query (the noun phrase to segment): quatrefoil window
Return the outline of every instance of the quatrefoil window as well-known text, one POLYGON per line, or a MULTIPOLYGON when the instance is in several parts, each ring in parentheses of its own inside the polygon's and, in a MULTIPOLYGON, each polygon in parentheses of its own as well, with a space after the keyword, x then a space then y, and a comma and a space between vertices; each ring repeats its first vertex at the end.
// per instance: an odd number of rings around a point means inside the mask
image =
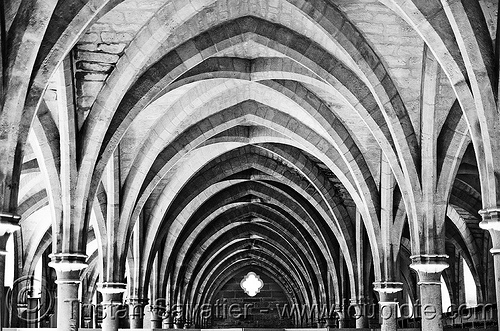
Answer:
POLYGON ((253 272, 249 272, 242 280, 240 283, 241 288, 245 291, 245 293, 252 297, 259 293, 262 288, 264 284, 260 277, 253 272))

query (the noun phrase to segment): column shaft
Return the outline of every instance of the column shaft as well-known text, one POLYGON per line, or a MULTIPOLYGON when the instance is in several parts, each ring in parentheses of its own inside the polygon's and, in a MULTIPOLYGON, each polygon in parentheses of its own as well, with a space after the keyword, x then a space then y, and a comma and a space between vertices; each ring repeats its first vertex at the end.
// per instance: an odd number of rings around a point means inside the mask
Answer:
POLYGON ((386 293, 380 292, 380 298, 379 305, 380 309, 379 313, 381 322, 381 331, 393 331, 397 330, 397 310, 398 304, 396 300, 395 302, 396 297, 396 293, 386 293))
POLYGON ((7 252, 0 252, 0 299, 2 303, 0 306, 0 330, 2 330, 2 327, 8 326, 6 324, 6 318, 7 314, 5 305, 3 304, 5 301, 4 285, 5 279, 5 253, 7 252))
MULTIPOLYGON (((494 274, 494 280, 495 286, 497 307, 500 307, 500 207, 495 207, 493 208, 487 208, 479 211, 479 213, 482 217, 482 220, 479 224, 480 228, 484 229, 489 231, 491 238, 492 242, 492 246, 491 253, 493 254, 494 274)), ((497 321, 500 321, 500 309, 497 309, 497 321)))
POLYGON ((103 283, 100 283, 98 287, 99 292, 101 292, 103 300, 102 300, 101 304, 103 312, 102 329, 104 331, 117 331, 120 325, 120 319, 123 319, 125 316, 125 311, 123 307, 123 294, 126 289, 126 284, 122 283, 107 282, 103 283))
POLYGON ((357 316, 354 318, 356 318, 355 327, 360 329, 369 327, 368 326, 368 321, 365 309, 365 305, 364 304, 362 305, 357 305, 357 316))
POLYGON ((7 311, 6 311, 4 287, 5 281, 5 263, 6 247, 10 234, 19 229, 20 227, 18 223, 21 217, 12 213, 8 212, 0 212, 0 331, 6 326, 7 316, 7 311))
POLYGON ((344 311, 342 303, 338 305, 335 305, 335 312, 337 320, 337 324, 338 328, 342 328, 346 327, 344 311))
POLYGON ((129 301, 129 318, 130 328, 133 329, 139 329, 143 328, 144 321, 144 308, 147 304, 147 300, 135 298, 131 298, 129 301))
POLYGON ((28 327, 31 328, 35 328, 39 327, 39 318, 38 314, 40 305, 40 302, 38 297, 31 297, 27 298, 27 313, 28 311, 27 317, 28 327))
POLYGON ((381 325, 381 331, 393 331, 397 330, 397 320, 398 310, 397 293, 402 290, 402 283, 398 282, 388 281, 378 282, 374 283, 375 289, 379 294, 379 318, 381 325))
POLYGON ((427 280, 419 282, 420 291, 421 313, 422 330, 436 331, 443 330, 442 317, 442 301, 441 292, 440 273, 431 277, 438 280, 431 281, 428 277, 427 280))
MULTIPOLYGON (((162 328, 165 329, 170 329, 174 328, 174 322, 170 314, 166 316, 165 316, 162 321, 162 328)), ((180 328, 178 324, 176 328, 180 328)))
POLYGON ((79 286, 80 282, 78 273, 75 277, 65 279, 58 274, 58 280, 56 281, 57 287, 57 331, 69 331, 78 330, 79 326, 79 318, 80 304, 78 295, 79 286))
POLYGON ((162 327, 162 318, 160 313, 157 308, 152 307, 151 312, 151 328, 154 329, 156 328, 161 329, 162 327))
POLYGON ((103 311, 102 330, 105 331, 118 331, 120 319, 123 312, 121 311, 122 307, 122 299, 123 293, 102 293, 103 297, 102 306, 103 311))
POLYGON ((411 257, 413 261, 410 267, 417 271, 419 279, 418 283, 420 290, 421 316, 421 324, 422 330, 431 331, 439 331, 443 330, 442 315, 441 276, 442 271, 449 266, 447 262, 448 256, 446 255, 419 255, 411 257))
POLYGON ((87 256, 82 254, 74 253, 59 253, 50 255, 52 262, 49 263, 49 266, 55 269, 57 276, 56 285, 57 283, 57 331, 74 331, 78 330, 80 321, 80 301, 78 296, 78 292, 80 283, 80 271, 88 266, 85 261, 87 256))
MULTIPOLYGON (((499 251, 495 250, 492 250, 493 256, 494 265, 495 283, 495 287, 496 297, 497 307, 500 307, 500 249, 499 251)), ((500 321, 500 309, 497 309, 497 321, 500 321)))
POLYGON ((366 310, 366 304, 364 300, 365 299, 351 299, 351 304, 349 308, 348 314, 350 318, 355 320, 355 327, 358 328, 367 328, 368 324, 368 322, 366 310))

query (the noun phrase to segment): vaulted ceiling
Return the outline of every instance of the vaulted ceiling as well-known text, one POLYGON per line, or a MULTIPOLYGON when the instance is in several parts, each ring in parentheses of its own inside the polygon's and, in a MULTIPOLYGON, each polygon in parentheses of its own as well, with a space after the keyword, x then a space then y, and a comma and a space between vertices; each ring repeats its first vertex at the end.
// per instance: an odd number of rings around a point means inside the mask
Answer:
MULTIPOLYGON (((449 8, 448 1, 346 0, 249 0, 243 1, 221 0, 113 0, 41 1, 7 1, 4 5, 7 42, 13 56, 28 52, 26 63, 12 61, 9 79, 18 80, 26 99, 19 110, 13 87, 3 109, 23 116, 12 133, 24 146, 20 178, 18 202, 22 231, 16 235, 17 253, 22 262, 20 270, 32 271, 42 253, 51 245, 53 252, 67 251, 87 253, 89 266, 82 274, 94 287, 96 281, 129 281, 130 295, 147 295, 149 290, 175 301, 203 302, 211 299, 227 278, 251 264, 266 271, 289 295, 290 302, 327 303, 371 292, 371 282, 387 278, 393 261, 399 261, 395 277, 405 279, 406 292, 412 296, 409 256, 429 246, 425 230, 437 234, 430 245, 440 252, 463 256, 471 269, 482 297, 487 295, 486 252, 491 243, 478 225, 482 200, 477 159, 464 106, 469 101, 457 86, 470 78, 470 59, 461 53, 464 37, 458 34, 471 24, 473 41, 481 46, 485 71, 495 80, 493 42, 495 38, 498 0, 462 1, 460 9, 449 8), (425 184, 435 180, 444 210, 441 219, 425 226, 425 184)), ((453 278, 454 267, 447 271, 447 282, 453 278)))

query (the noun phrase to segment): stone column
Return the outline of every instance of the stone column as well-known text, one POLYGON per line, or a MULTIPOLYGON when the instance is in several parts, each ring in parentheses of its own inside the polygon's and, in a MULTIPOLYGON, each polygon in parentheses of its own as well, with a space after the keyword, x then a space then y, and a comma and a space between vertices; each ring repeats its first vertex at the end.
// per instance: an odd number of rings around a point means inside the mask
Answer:
POLYGON ((135 298, 129 298, 129 318, 130 328, 133 329, 143 329, 144 308, 147 304, 148 303, 148 299, 135 298))
POLYGON ((151 308, 151 329, 161 329, 162 327, 162 312, 160 308, 152 305, 151 308))
POLYGON ((361 298, 355 299, 351 299, 350 302, 349 314, 350 318, 355 320, 355 327, 360 329, 369 327, 368 326, 368 321, 366 309, 366 303, 364 299, 364 298, 359 297, 361 298))
POLYGON ((59 253, 50 255, 51 259, 50 266, 55 269, 57 276, 56 285, 57 283, 57 331, 73 331, 78 330, 80 318, 79 316, 80 310, 80 303, 78 293, 80 282, 80 271, 87 267, 86 259, 86 255, 74 253, 59 253))
POLYGON ((5 300, 4 285, 5 281, 5 257, 7 253, 6 249, 6 245, 10 235, 15 231, 19 229, 18 221, 20 220, 20 216, 10 213, 0 212, 0 303, 0 331, 1 331, 4 326, 6 326, 7 317, 7 313, 6 308, 4 304, 5 300))
POLYGON ((445 255, 417 255, 412 257, 412 263, 410 267, 417 271, 419 279, 418 283, 420 290, 421 316, 421 326, 422 330, 435 331, 443 331, 442 314, 441 275, 442 271, 449 266, 446 260, 449 256, 445 255))
POLYGON ((335 328, 336 324, 335 318, 330 317, 326 317, 328 318, 325 318, 325 327, 328 328, 335 328))
POLYGON ((83 302, 81 312, 82 316, 81 317, 81 326, 84 328, 93 328, 94 324, 94 318, 96 313, 94 304, 90 302, 83 302))
POLYGON ((397 330, 397 309, 398 311, 397 293, 402 290, 402 283, 398 282, 392 282, 386 281, 384 282, 378 282, 374 283, 375 289, 379 294, 380 297, 379 302, 379 318, 381 322, 381 331, 393 331, 397 330))
POLYGON ((123 294, 126 289, 126 284, 122 283, 115 283, 108 282, 99 284, 98 288, 99 292, 101 292, 103 299, 101 303, 103 312, 102 329, 104 331, 117 331, 119 327, 119 323, 122 311, 121 312, 123 298, 123 294))
MULTIPOLYGON (((482 220, 479 224, 480 228, 484 229, 489 231, 492 241, 493 246, 490 251, 493 256, 495 283, 496 297, 497 307, 500 307, 500 208, 488 208, 479 211, 479 213, 482 217, 482 220)), ((497 320, 500 321, 500 309, 497 309, 497 320)))
POLYGON ((174 327, 174 321, 170 313, 166 312, 163 317, 162 325, 163 329, 173 329, 174 327))
POLYGON ((40 298, 41 297, 31 296, 27 298, 27 323, 29 328, 38 328, 39 326, 39 318, 38 314, 40 305, 40 298))
POLYGON ((8 238, 10 234, 5 234, 0 237, 0 299, 2 304, 0 306, 0 330, 2 330, 2 327, 6 326, 7 315, 6 308, 4 304, 5 300, 4 286, 5 280, 5 257, 7 253, 6 249, 6 245, 8 238))
POLYGON ((341 304, 337 304, 339 305, 335 305, 335 315, 337 320, 337 324, 338 328, 345 328, 346 326, 346 321, 345 319, 343 305, 341 304))

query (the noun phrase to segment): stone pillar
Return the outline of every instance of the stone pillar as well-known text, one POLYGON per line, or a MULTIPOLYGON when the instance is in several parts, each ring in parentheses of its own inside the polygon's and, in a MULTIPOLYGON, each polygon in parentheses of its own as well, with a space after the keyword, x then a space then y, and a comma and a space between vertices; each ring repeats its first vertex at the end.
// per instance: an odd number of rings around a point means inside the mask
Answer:
POLYGON ((325 320, 325 327, 328 328, 335 328, 336 324, 335 322, 336 322, 335 318, 329 317, 328 316, 325 320))
POLYGON ((162 327, 162 313, 161 309, 156 306, 151 305, 151 329, 161 329, 162 327))
MULTIPOLYGON (((498 307, 500 307, 500 248, 493 248, 490 250, 493 256, 494 271, 495 279, 495 287, 496 297, 497 307, 498 307)), ((500 321, 500 309, 498 308, 497 309, 497 321, 500 321)), ((499 234, 496 235, 500 235, 500 232, 499 234)))
POLYGON ((18 221, 20 220, 20 216, 10 213, 0 212, 0 303, 0 331, 6 326, 7 318, 7 312, 5 308, 5 295, 4 291, 5 275, 5 257, 7 253, 6 249, 6 245, 10 235, 15 231, 19 229, 18 221))
POLYGON ((441 275, 442 271, 449 266, 446 260, 449 257, 446 255, 417 255, 412 257, 412 263, 410 267, 417 271, 419 279, 418 283, 420 290, 421 316, 421 326, 422 330, 435 331, 439 331, 443 330, 442 315, 441 275))
POLYGON ((351 299, 350 302, 349 314, 350 318, 355 320, 355 327, 360 329, 369 327, 368 326, 368 321, 366 307, 366 303, 364 299, 365 298, 360 298, 356 299, 351 299))
POLYGON ((122 283, 115 283, 107 282, 99 284, 98 290, 102 293, 103 299, 101 303, 103 312, 102 329, 104 331, 117 331, 119 327, 120 318, 122 313, 123 295, 126 289, 126 284, 122 283))
POLYGON ((28 308, 28 304, 24 302, 17 302, 16 307, 16 313, 15 311, 16 316, 18 316, 17 322, 17 326, 27 327, 27 322, 26 324, 28 308))
POLYGON ((0 330, 2 330, 2 327, 6 326, 7 313, 6 308, 4 304, 5 300, 4 286, 5 280, 5 257, 7 253, 6 249, 6 245, 8 238, 10 234, 5 234, 2 236, 0 236, 0 299, 2 303, 0 306, 0 330))
POLYGON ((335 315, 337 320, 337 324, 338 328, 345 328, 346 326, 346 322, 344 314, 344 312, 342 304, 339 304, 335 305, 335 315))
POLYGON ((385 282, 378 282, 374 283, 375 289, 379 294, 379 317, 381 324, 381 331, 393 331, 397 330, 397 309, 398 311, 397 293, 402 290, 402 283, 398 282, 391 282, 387 281, 385 282))
POLYGON ((80 318, 79 316, 80 310, 80 303, 78 293, 80 282, 80 271, 87 267, 86 259, 87 255, 72 253, 59 253, 50 255, 51 259, 49 266, 55 269, 57 276, 56 285, 57 283, 57 331, 73 331, 78 330, 80 318))
POLYGON ((162 325, 163 329, 173 329, 174 327, 174 322, 172 317, 170 313, 166 312, 167 313, 163 316, 162 325))
POLYGON ((81 326, 84 328, 93 328, 94 324, 94 318, 96 313, 95 311, 95 307, 92 303, 88 302, 84 302, 81 311, 82 316, 81 317, 81 326))
POLYGON ((38 314, 40 305, 40 297, 31 296, 27 298, 27 323, 29 328, 38 328, 39 324, 39 318, 38 314))
MULTIPOLYGON (((495 286, 497 307, 500 307, 500 208, 488 208, 479 211, 479 213, 482 217, 482 220, 479 224, 480 228, 484 229, 489 231, 492 241, 493 246, 490 251, 493 255, 494 273, 495 286)), ((497 320, 500 321, 500 309, 497 309, 497 320)))
POLYGON ((147 299, 135 298, 130 298, 129 301, 129 318, 130 328, 133 329, 142 329, 143 327, 144 309, 148 302, 148 300, 147 299))

